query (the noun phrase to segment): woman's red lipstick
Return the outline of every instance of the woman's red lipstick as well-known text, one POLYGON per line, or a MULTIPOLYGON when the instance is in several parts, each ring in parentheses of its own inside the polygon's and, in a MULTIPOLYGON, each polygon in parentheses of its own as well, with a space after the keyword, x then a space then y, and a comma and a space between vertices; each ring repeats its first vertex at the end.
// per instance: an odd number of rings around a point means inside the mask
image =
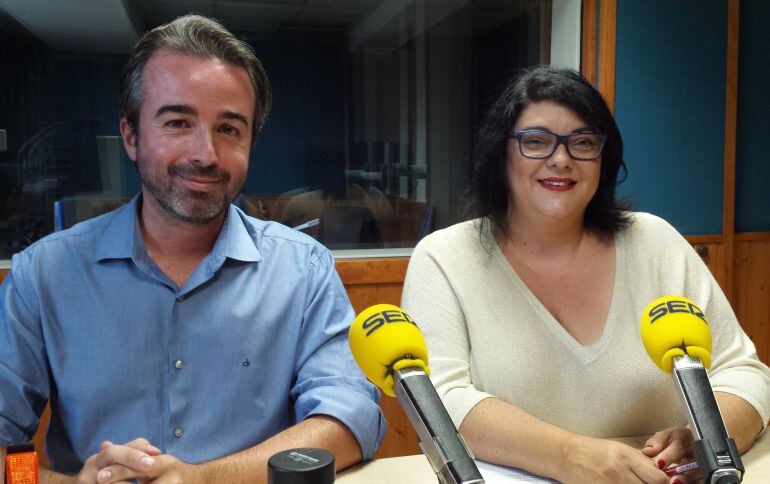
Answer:
POLYGON ((550 178, 538 179, 538 183, 544 188, 551 191, 565 191, 570 190, 574 188, 577 182, 569 178, 565 178, 549 177, 550 178))

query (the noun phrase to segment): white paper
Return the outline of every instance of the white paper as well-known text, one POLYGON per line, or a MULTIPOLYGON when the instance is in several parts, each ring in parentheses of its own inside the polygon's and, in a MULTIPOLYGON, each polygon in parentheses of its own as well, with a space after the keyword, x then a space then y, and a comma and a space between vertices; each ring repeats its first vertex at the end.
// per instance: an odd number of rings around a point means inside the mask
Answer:
POLYGON ((481 460, 475 460, 476 464, 484 479, 486 484, 530 483, 557 483, 559 482, 548 478, 541 477, 520 469, 507 467, 489 463, 481 460))

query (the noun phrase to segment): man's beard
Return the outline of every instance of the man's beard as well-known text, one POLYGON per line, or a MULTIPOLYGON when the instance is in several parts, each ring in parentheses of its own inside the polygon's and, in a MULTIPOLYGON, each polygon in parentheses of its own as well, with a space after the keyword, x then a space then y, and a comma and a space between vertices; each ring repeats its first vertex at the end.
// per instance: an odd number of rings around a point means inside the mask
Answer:
POLYGON ((229 189, 230 174, 216 166, 202 167, 192 164, 166 166, 166 173, 162 173, 163 166, 157 172, 153 172, 151 167, 154 164, 144 161, 137 152, 137 160, 136 165, 142 185, 163 210, 172 217, 184 222, 203 225, 213 220, 225 211, 237 194, 237 190, 232 193, 229 189), (172 181, 180 174, 187 176, 217 180, 224 190, 215 190, 210 192, 196 191, 177 185, 172 181))

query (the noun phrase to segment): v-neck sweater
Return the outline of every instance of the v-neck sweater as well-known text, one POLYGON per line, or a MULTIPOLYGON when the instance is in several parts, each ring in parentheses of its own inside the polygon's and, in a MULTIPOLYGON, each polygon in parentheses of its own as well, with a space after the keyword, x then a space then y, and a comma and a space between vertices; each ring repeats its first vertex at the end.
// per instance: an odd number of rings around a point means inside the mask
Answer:
POLYGON ((640 316, 649 302, 666 295, 681 295, 694 300, 705 313, 711 325, 713 341, 711 369, 708 373, 714 390, 735 394, 750 403, 767 423, 770 410, 770 369, 758 360, 754 345, 742 330, 730 306, 710 272, 684 238, 664 220, 646 213, 631 213, 631 224, 615 236, 615 278, 610 306, 601 337, 595 343, 585 346, 576 341, 541 303, 512 268, 486 226, 480 233, 478 218, 433 233, 417 244, 410 261, 402 295, 402 307, 415 318, 427 341, 432 379, 457 428, 475 405, 490 396, 502 399, 541 419, 582 435, 606 438, 651 434, 668 427, 688 423, 672 379, 653 364, 644 350, 640 335, 640 316))

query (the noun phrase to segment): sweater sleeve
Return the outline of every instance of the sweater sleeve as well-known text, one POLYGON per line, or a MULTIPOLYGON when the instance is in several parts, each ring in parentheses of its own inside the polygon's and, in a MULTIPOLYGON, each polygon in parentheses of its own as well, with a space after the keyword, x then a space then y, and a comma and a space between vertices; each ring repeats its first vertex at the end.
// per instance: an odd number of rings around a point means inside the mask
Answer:
POLYGON ((439 232, 424 240, 415 248, 409 263, 402 295, 402 306, 415 320, 425 336, 429 353, 429 366, 431 370, 431 378, 457 429, 472 408, 481 401, 493 396, 477 389, 473 383, 470 370, 470 346, 466 320, 456 289, 450 281, 450 275, 446 272, 461 271, 456 263, 440 245, 439 232))

